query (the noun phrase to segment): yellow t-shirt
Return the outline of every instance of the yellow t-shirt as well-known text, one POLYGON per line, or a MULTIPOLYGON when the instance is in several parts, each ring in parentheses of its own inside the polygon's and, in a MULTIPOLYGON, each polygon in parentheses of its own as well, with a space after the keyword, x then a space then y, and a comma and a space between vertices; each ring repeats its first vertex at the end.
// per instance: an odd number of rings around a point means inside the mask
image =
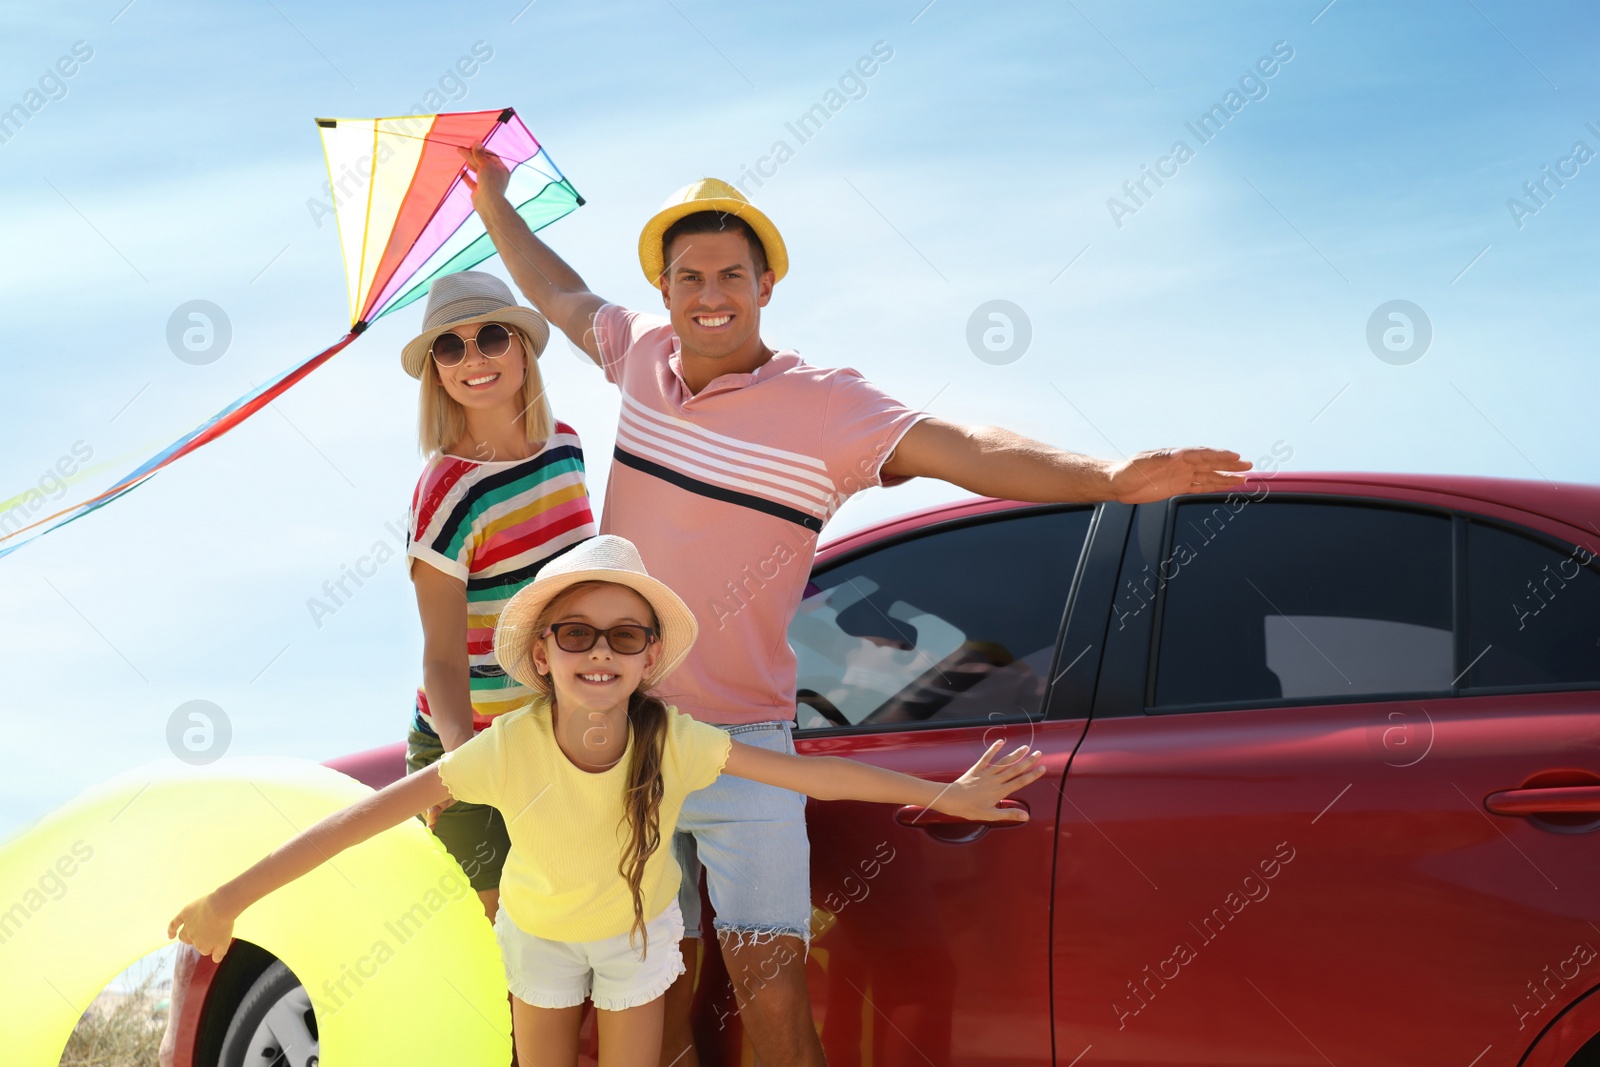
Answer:
MULTIPOLYGON (((438 760, 440 778, 456 800, 495 806, 505 818, 511 843, 500 882, 500 903, 518 927, 541 938, 569 942, 592 941, 627 933, 633 922, 632 896, 618 868, 629 834, 622 801, 635 740, 631 729, 623 759, 605 771, 591 774, 573 765, 557 745, 549 703, 541 698, 519 709, 496 717, 490 726, 438 760)), ((663 758, 664 794, 660 810, 660 846, 647 862, 641 887, 646 920, 656 917, 676 897, 682 875, 672 854, 671 839, 686 795, 717 780, 733 744, 729 734, 670 708, 663 758)))

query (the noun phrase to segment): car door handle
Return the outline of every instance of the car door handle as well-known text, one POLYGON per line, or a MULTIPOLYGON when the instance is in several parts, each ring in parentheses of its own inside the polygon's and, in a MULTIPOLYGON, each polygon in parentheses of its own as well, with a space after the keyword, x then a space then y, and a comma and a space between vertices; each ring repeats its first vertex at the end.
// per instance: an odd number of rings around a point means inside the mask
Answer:
MULTIPOLYGON (((996 822, 965 819, 922 806, 910 805, 899 808, 895 813, 895 821, 904 826, 929 829, 936 827, 965 826, 997 829, 1006 827, 1026 825, 1020 822, 996 822)), ((1000 801, 997 806, 1002 809, 1019 810, 1032 814, 1026 802, 1009 798, 1000 801)))
POLYGON ((1512 789, 1495 792, 1485 797, 1485 807, 1496 814, 1519 816, 1560 813, 1600 812, 1600 785, 1562 786, 1512 789))

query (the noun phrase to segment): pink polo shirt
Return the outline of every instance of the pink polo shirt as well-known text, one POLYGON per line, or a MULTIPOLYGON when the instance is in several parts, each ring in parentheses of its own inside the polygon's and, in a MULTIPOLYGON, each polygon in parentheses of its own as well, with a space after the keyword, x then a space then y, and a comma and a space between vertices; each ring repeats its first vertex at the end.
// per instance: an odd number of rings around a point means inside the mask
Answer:
POLYGON ((647 569, 681 596, 699 620, 699 637, 687 660, 659 686, 663 698, 702 721, 735 724, 795 717, 796 660, 786 635, 809 578, 820 529, 846 499, 863 488, 883 484, 879 470, 909 428, 927 414, 907 409, 851 370, 810 366, 791 350, 782 350, 753 372, 720 376, 694 395, 683 382, 679 339, 668 319, 606 304, 595 315, 596 338, 607 378, 621 387, 622 403, 613 462, 607 484, 600 532, 621 535, 636 543, 647 569))

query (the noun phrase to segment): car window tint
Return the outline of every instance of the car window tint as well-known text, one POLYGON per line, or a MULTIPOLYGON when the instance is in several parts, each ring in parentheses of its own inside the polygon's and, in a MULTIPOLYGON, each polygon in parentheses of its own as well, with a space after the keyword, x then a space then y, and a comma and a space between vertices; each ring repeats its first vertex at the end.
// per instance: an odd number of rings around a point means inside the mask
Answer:
POLYGON ((1447 690, 1453 678, 1451 522, 1446 516, 1375 506, 1230 499, 1195 501, 1176 506, 1173 547, 1160 571, 1162 607, 1155 686, 1155 707, 1259 701, 1347 700, 1364 696, 1447 690))
POLYGON ((1466 683, 1472 687, 1490 686, 1600 683, 1600 575, 1591 552, 1576 546, 1560 548, 1499 527, 1475 522, 1468 526, 1467 555, 1468 652, 1473 659, 1466 683))
POLYGON ((816 575, 788 632, 798 660, 798 724, 803 729, 930 722, 982 721, 1032 715, 1041 708, 1049 668, 1076 564, 1083 548, 1092 511, 1088 508, 1017 515, 933 532, 874 551, 816 575))

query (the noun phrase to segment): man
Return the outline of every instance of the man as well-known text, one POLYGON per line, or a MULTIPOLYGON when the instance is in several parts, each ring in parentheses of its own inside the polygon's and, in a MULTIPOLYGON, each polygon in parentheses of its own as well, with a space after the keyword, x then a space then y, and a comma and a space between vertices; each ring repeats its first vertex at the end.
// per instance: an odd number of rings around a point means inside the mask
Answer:
MULTIPOLYGON (((513 278, 531 303, 601 366, 622 392, 622 412, 600 529, 634 540, 651 569, 691 604, 702 630, 691 656, 666 682, 662 695, 696 718, 727 728, 743 741, 791 751, 797 665, 785 635, 807 583, 819 532, 844 499, 863 488, 923 476, 939 477, 977 494, 1028 501, 1157 501, 1179 493, 1231 489, 1251 466, 1234 452, 1196 448, 1142 452, 1119 464, 1059 450, 1002 429, 957 425, 905 408, 850 370, 812 367, 791 350, 771 350, 760 337, 760 313, 788 268, 786 248, 773 223, 728 184, 708 178, 680 190, 645 226, 639 245, 641 266, 669 312, 668 320, 629 311, 592 294, 580 276, 529 230, 504 196, 508 174, 499 159, 477 148, 465 152, 476 207, 513 278)), ((727 778, 689 798, 675 843, 684 871, 685 973, 669 991, 662 1064, 696 1065, 689 1022, 699 910, 698 871, 704 866, 722 954, 730 976, 760 975, 738 1004, 747 1035, 764 1067, 825 1063, 810 1013, 805 976, 810 907, 803 796, 727 778)))

